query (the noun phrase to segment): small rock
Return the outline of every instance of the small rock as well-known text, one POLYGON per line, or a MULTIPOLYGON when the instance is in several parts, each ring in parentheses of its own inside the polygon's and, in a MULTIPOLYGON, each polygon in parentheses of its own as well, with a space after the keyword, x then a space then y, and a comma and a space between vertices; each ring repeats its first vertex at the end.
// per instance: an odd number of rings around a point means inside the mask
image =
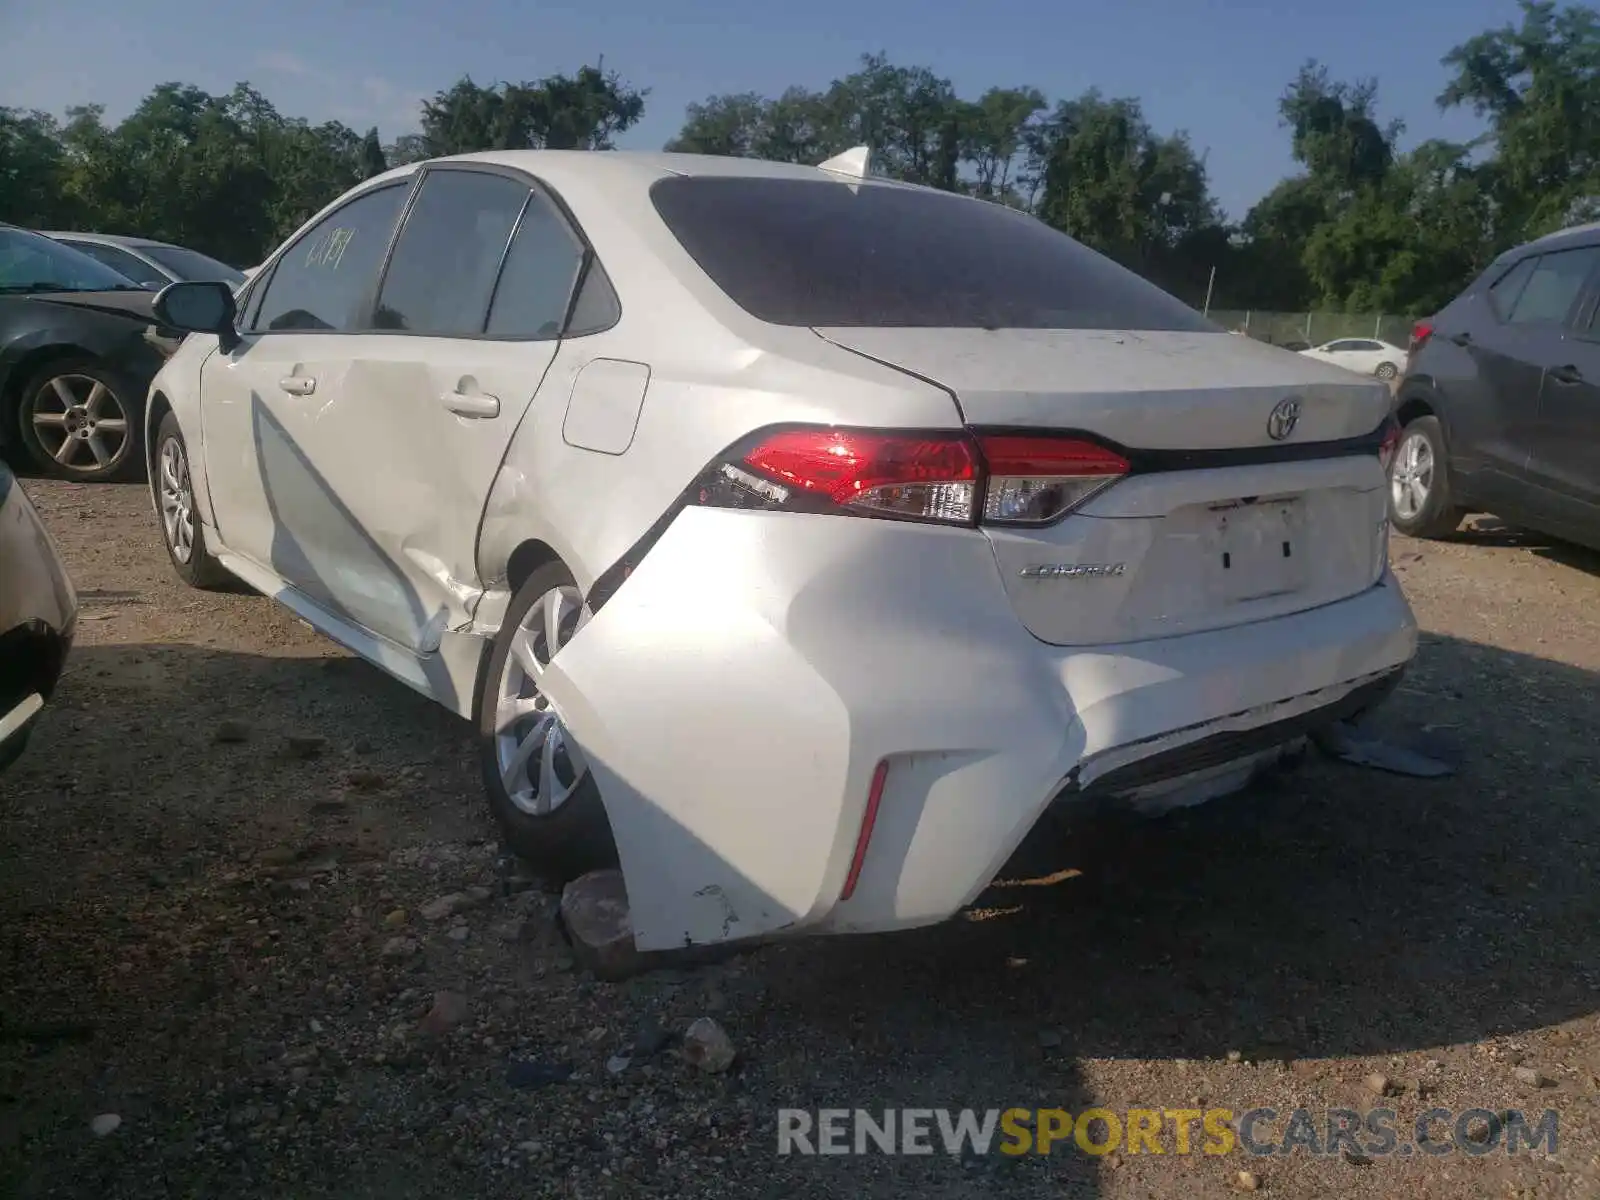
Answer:
POLYGON ((541 1142, 530 1140, 518 1144, 517 1149, 525 1154, 534 1155, 540 1153, 543 1149, 541 1142))
POLYGON ((621 979, 636 972, 639 966, 639 955, 634 943, 625 885, 621 871, 606 870, 589 873, 567 884, 561 896, 560 915, 572 942, 573 951, 601 979, 621 979))
POLYGON ((1552 1086, 1552 1080, 1534 1068, 1523 1066, 1515 1067, 1513 1073, 1519 1081, 1531 1087, 1540 1088, 1552 1086))
POLYGON ((495 924, 491 929, 492 935, 498 940, 505 942, 516 942, 522 939, 524 921, 519 918, 512 918, 495 924))
POLYGON ((451 940, 458 943, 464 942, 470 937, 470 930, 468 926, 464 925, 458 925, 447 931, 446 937, 451 940))
POLYGON ((105 1113, 95 1116, 90 1123, 90 1129, 94 1136, 103 1138, 115 1132, 122 1123, 122 1118, 116 1113, 105 1113))
POLYGON ((350 772, 346 777, 346 783, 350 788, 360 791, 375 791, 383 789, 388 782, 388 778, 383 772, 364 769, 359 769, 350 772))
POLYGON ((1366 1076, 1363 1081, 1364 1086, 1375 1095, 1381 1096, 1390 1094, 1392 1084, 1388 1077, 1380 1073, 1373 1073, 1366 1076))
POLYGON ((418 943, 413 939, 402 936, 397 936, 386 940, 380 952, 382 958, 389 959, 396 959, 409 956, 418 950, 418 943))
POLYGON ((1255 1192, 1260 1188, 1260 1178, 1255 1174, 1247 1170, 1239 1170, 1236 1177, 1236 1184, 1240 1191, 1255 1192))
POLYGON ((727 1034, 713 1018, 702 1017, 695 1020, 687 1029, 684 1036, 683 1054, 686 1060, 707 1073, 721 1073, 731 1066, 736 1056, 736 1052, 727 1034))
POLYGON ((465 1020, 470 1010, 470 1003, 467 997, 459 993, 448 991, 439 991, 434 994, 432 1006, 419 1023, 419 1029, 426 1034, 437 1036, 445 1034, 465 1020))
POLYGON ((246 742, 250 735, 250 729, 245 723, 235 720, 224 720, 217 725, 214 735, 214 739, 217 743, 226 744, 236 744, 246 742))
POLYGON ((1374 1159, 1355 1151, 1346 1149, 1342 1151, 1342 1159, 1349 1165, 1361 1167, 1370 1166, 1374 1159))
POLYGON ((363 738, 359 738, 354 743, 352 749, 358 755, 364 756, 373 753, 375 748, 373 744, 369 739, 363 738))
POLYGON ((288 735, 285 740, 285 747, 289 756, 297 759, 308 760, 320 756, 326 747, 327 741, 324 737, 313 735, 288 735))
POLYGON ((573 1072, 569 1064, 525 1060, 518 1060, 511 1063, 507 1076, 509 1087, 524 1090, 541 1088, 569 1080, 573 1072))
POLYGON ((673 1035, 665 1028, 651 1019, 642 1024, 636 1033, 633 1044, 633 1054, 640 1057, 649 1057, 658 1053, 669 1045, 673 1039, 673 1035))
POLYGON ((387 927, 396 928, 402 926, 407 922, 408 914, 404 908, 396 908, 388 913, 384 918, 383 922, 387 927))
POLYGON ((457 892, 438 897, 420 907, 419 914, 426 920, 432 922, 441 921, 471 906, 472 901, 466 894, 457 892))
POLYGON ((614 1055, 609 1058, 605 1064, 608 1074, 618 1075, 625 1071, 630 1064, 631 1058, 626 1055, 614 1055))
POLYGON ((1226 1055, 1226 1061, 1230 1064, 1239 1064, 1242 1060, 1242 1052, 1238 1050, 1229 1050, 1226 1055))

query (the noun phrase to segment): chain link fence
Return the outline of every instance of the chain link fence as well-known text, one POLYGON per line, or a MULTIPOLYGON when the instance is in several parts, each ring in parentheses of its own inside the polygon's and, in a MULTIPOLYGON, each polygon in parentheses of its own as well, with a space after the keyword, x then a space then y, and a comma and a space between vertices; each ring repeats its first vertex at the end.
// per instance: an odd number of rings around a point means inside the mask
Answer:
POLYGON ((1343 338, 1376 339, 1405 348, 1414 319, 1398 315, 1321 312, 1284 313, 1255 310, 1213 310, 1208 314, 1210 319, 1227 328, 1269 343, 1296 349, 1319 346, 1331 340, 1343 338))

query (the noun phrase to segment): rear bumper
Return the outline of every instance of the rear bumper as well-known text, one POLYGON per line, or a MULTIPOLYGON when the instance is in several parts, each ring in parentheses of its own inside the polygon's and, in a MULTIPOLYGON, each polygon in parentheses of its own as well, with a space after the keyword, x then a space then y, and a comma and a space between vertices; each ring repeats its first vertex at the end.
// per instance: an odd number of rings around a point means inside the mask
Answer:
POLYGON ((1416 623, 1392 576, 1351 599, 1249 625, 1133 643, 1077 649, 1045 645, 1027 633, 1007 600, 988 541, 975 531, 818 517, 691 509, 681 514, 626 582, 561 653, 545 685, 596 775, 616 836, 641 950, 792 933, 886 930, 932 923, 954 914, 986 887, 1051 802, 1074 794, 1118 794, 1280 744, 1379 699, 1416 650, 1416 623), (889 765, 856 889, 841 902, 878 764, 889 765))

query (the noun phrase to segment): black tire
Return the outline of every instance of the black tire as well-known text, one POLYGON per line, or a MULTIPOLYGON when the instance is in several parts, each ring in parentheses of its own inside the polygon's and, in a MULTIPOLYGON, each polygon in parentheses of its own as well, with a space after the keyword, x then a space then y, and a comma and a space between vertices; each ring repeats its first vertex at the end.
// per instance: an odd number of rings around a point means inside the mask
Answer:
POLYGON ((1374 373, 1379 380, 1390 381, 1394 379, 1398 373, 1396 366, 1391 362, 1386 361, 1379 364, 1374 373))
POLYGON ((186 444, 176 414, 169 412, 163 416, 157 431, 150 475, 150 485, 160 524, 163 543, 174 570, 189 586, 204 590, 227 590, 234 579, 208 551, 194 506, 190 461, 186 444), (166 485, 166 449, 172 443, 182 464, 182 483, 188 490, 189 547, 187 558, 175 543, 173 533, 169 531, 165 516, 163 493, 166 485))
POLYGON ((1389 496, 1389 511, 1392 527, 1401 533, 1415 538, 1434 539, 1445 537, 1457 531, 1464 512, 1456 506, 1452 497, 1446 448, 1441 426, 1436 417, 1429 415, 1416 418, 1407 424, 1402 431, 1394 462, 1390 466, 1391 477, 1400 466, 1407 440, 1418 436, 1427 442, 1433 465, 1431 477, 1424 500, 1417 512, 1409 517, 1402 516, 1397 509, 1392 481, 1389 496))
MULTIPOLYGON (((34 374, 24 383, 16 409, 17 429, 22 444, 36 469, 48 477, 90 483, 135 478, 142 466, 144 395, 132 382, 91 357, 58 358, 34 374), (63 422, 75 422, 74 428, 82 428, 82 409, 69 407, 55 388, 58 380, 78 398, 87 400, 96 383, 106 390, 123 416, 106 419, 103 396, 97 402, 98 421, 123 420, 124 429, 104 432, 99 440, 109 456, 104 463, 96 462, 88 438, 72 451, 66 464, 55 456, 61 443, 50 425, 52 445, 47 446, 41 437, 39 417, 62 416, 63 422), (115 446, 106 443, 116 436, 115 446)), ((69 437, 63 424, 61 438, 69 437)))
POLYGON ((511 653, 512 639, 529 610, 552 590, 575 583, 566 565, 556 562, 537 569, 513 596, 486 663, 478 698, 478 731, 480 760, 490 809, 512 851, 553 882, 564 883, 589 872, 617 865, 617 852, 608 816, 592 773, 585 775, 574 794, 551 813, 536 816, 517 806, 502 779, 496 749, 496 716, 501 680, 511 653))

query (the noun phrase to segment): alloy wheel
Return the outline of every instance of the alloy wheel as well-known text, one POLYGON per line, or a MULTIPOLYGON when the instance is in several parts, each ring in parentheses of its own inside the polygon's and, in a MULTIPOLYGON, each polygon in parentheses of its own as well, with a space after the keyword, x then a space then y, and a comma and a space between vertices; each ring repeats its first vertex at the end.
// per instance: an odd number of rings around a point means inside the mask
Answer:
POLYGON ((581 595, 574 585, 562 585, 543 594, 525 613, 513 634, 497 694, 495 730, 496 763, 509 798, 517 810, 532 816, 548 816, 572 798, 588 775, 587 765, 541 687, 545 673, 555 656, 583 624, 585 617, 581 595))
POLYGON ((1402 439, 1392 467, 1390 484, 1393 507, 1397 516, 1408 521, 1416 519, 1426 504, 1434 482, 1435 460, 1430 441, 1420 433, 1410 433, 1402 439))
POLYGON ((190 563, 194 550, 193 492, 191 476, 183 444, 177 438, 169 437, 162 444, 158 458, 160 510, 167 542, 175 559, 182 564, 190 563))
POLYGON ((102 381, 85 374, 66 373, 47 380, 32 397, 27 414, 40 447, 62 469, 70 473, 91 474, 109 467, 119 460, 128 444, 130 425, 128 414, 116 393, 102 381))

